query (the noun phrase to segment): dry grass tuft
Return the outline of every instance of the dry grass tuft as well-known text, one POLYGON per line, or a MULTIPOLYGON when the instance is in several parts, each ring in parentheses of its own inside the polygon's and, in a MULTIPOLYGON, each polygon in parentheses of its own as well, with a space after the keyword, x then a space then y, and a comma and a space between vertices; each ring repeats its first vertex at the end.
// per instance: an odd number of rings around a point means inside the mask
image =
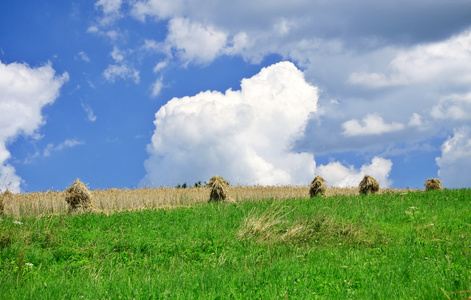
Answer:
POLYGON ((219 176, 213 176, 210 180, 208 184, 208 185, 211 189, 209 202, 219 202, 224 201, 229 198, 228 197, 227 188, 229 185, 228 181, 219 176))
POLYGON ((327 188, 325 184, 324 185, 325 179, 320 176, 316 176, 312 182, 311 183, 309 192, 311 198, 316 197, 319 195, 325 195, 327 188))
POLYGON ((435 178, 430 178, 432 179, 427 179, 424 185, 426 190, 426 191, 433 190, 441 190, 443 189, 442 184, 440 180, 435 178))
POLYGON ((238 233, 238 240, 247 240, 254 239, 260 242, 264 242, 276 237, 278 233, 277 225, 286 221, 283 219, 292 211, 287 211, 285 207, 281 207, 278 205, 274 204, 266 210, 261 213, 254 207, 245 218, 240 229, 238 233))
POLYGON ((91 203, 92 195, 90 191, 85 184, 84 184, 77 178, 72 185, 66 191, 65 199, 69 206, 69 210, 75 210, 79 208, 85 209, 89 209, 93 207, 91 203))
POLYGON ((254 207, 244 219, 238 232, 238 239, 244 241, 254 241, 260 243, 282 243, 304 245, 312 244, 317 247, 329 245, 336 245, 345 243, 351 245, 361 245, 373 246, 386 240, 375 228, 365 228, 359 223, 351 223, 342 221, 334 217, 323 214, 315 215, 308 218, 299 218, 291 219, 286 217, 296 209, 290 209, 275 202, 265 210, 260 212, 254 207))
POLYGON ((379 190, 379 184, 377 180, 372 177, 368 175, 365 175, 362 181, 360 182, 359 187, 359 192, 362 194, 368 195, 369 194, 374 194, 378 192, 379 190))

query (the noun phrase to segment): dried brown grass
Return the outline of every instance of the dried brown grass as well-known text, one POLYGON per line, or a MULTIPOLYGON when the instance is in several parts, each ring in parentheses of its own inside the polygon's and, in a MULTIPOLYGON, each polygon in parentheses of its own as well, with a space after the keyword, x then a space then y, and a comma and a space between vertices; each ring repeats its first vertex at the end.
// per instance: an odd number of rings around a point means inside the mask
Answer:
POLYGON ((310 187, 309 192, 311 198, 316 197, 319 195, 325 195, 327 188, 325 184, 324 185, 325 179, 320 176, 316 176, 311 183, 310 187))
POLYGON ((435 178, 430 178, 432 179, 427 179, 424 185, 426 191, 435 190, 441 190, 443 189, 442 184, 440 180, 435 178))
MULTIPOLYGON (((95 208, 104 213, 109 213, 127 210, 134 210, 185 207, 208 202, 209 187, 194 187, 182 189, 162 187, 161 188, 120 189, 90 190, 95 208)), ((4 199, 4 211, 6 215, 18 217, 25 216, 38 216, 64 214, 69 211, 69 207, 65 199, 67 191, 45 191, 16 194, 12 194, 8 199, 4 199)), ((225 189, 234 202, 245 201, 258 201, 268 199, 280 200, 287 199, 309 199, 309 186, 230 186, 225 189)), ((326 197, 338 195, 355 195, 359 194, 359 188, 348 188, 328 187, 325 193, 326 197)), ((379 193, 406 192, 406 189, 380 189, 379 193)))
POLYGON ((379 184, 377 180, 370 176, 369 175, 365 175, 362 181, 360 182, 359 187, 359 192, 362 194, 368 195, 369 194, 374 194, 378 192, 379 190, 379 184))

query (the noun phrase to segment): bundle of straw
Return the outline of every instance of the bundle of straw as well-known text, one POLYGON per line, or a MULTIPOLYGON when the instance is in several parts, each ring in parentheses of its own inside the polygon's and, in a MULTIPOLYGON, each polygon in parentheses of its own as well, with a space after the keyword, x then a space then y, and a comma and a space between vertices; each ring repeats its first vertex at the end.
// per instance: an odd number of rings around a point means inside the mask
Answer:
POLYGON ((228 185, 229 185, 228 181, 219 176, 213 176, 210 180, 208 184, 208 185, 211 189, 209 202, 218 202, 226 200, 228 198, 227 189, 228 185))
POLYGON ((0 214, 4 214, 5 202, 11 200, 13 198, 13 194, 7 189, 1 196, 0 194, 0 214))
POLYGON ((368 175, 365 175, 363 179, 359 185, 361 195, 362 194, 368 195, 369 194, 373 194, 379 191, 379 184, 377 180, 372 177, 368 175))
POLYGON ((435 190, 441 190, 443 189, 442 184, 440 180, 435 178, 430 178, 432 179, 427 179, 424 185, 426 190, 426 191, 435 190))
POLYGON ((309 192, 311 198, 316 197, 319 195, 325 195, 327 188, 325 184, 324 185, 325 179, 320 176, 316 176, 311 183, 309 192))
POLYGON ((91 200, 92 200, 92 196, 90 191, 85 184, 84 184, 77 178, 72 185, 66 190, 66 195, 65 199, 68 204, 70 209, 74 210, 78 208, 88 209, 92 207, 91 200))

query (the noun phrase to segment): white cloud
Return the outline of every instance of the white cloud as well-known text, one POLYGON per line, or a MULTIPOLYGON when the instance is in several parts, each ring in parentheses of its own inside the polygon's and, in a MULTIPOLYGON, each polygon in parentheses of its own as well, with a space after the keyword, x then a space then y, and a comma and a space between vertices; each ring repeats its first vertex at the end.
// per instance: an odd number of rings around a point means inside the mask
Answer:
POLYGON ((90 59, 86 53, 82 51, 81 50, 78 54, 80 59, 86 62, 90 62, 90 59))
POLYGON ((413 114, 410 119, 408 125, 412 127, 422 126, 421 125, 423 124, 421 115, 417 114, 418 113, 413 113, 413 114))
POLYGON ((471 83, 471 45, 471 30, 467 30, 458 35, 441 42, 418 45, 410 49, 399 51, 396 56, 389 64, 390 74, 376 73, 355 72, 350 75, 349 82, 353 84, 358 84, 370 87, 381 87, 399 85, 428 83, 432 81, 451 82, 455 84, 467 84, 471 83))
POLYGON ((99 31, 98 27, 94 25, 92 26, 90 26, 87 30, 88 33, 98 33, 99 31))
POLYGON ((407 80, 405 78, 397 76, 386 76, 385 74, 377 73, 354 72, 350 76, 348 80, 349 83, 354 84, 363 85, 369 87, 376 88, 392 86, 407 84, 407 80))
POLYGON ((102 8, 104 13, 107 14, 113 14, 118 13, 121 7, 122 1, 123 0, 100 0, 95 3, 96 8, 97 7, 101 7, 102 8))
MULTIPOLYGON (((14 167, 8 164, 3 164, 1 165, 0 166, 0 192, 3 192, 7 190, 7 189, 13 193, 19 193, 21 190, 20 186, 23 181, 16 173, 16 171, 14 167)), ((0 151, 2 151, 1 147, 0 151)))
POLYGON ((321 165, 317 167, 316 174, 321 176, 325 179, 328 186, 345 187, 357 187, 365 175, 369 175, 378 180, 380 187, 384 188, 391 186, 392 182, 389 178, 389 175, 392 168, 392 164, 391 160, 378 157, 374 157, 369 165, 363 165, 359 170, 354 168, 354 166, 347 167, 338 162, 332 162, 326 165, 321 165))
POLYGON ((153 97, 157 97, 160 93, 160 92, 163 87, 163 78, 161 77, 157 79, 152 86, 152 95, 153 97))
POLYGON ((438 175, 442 180, 445 187, 454 188, 469 188, 471 185, 471 174, 469 171, 471 168, 471 128, 467 126, 464 126, 454 131, 454 136, 447 139, 442 146, 442 156, 435 159, 439 168, 438 175))
POLYGON ((118 65, 109 65, 107 69, 105 70, 103 74, 106 79, 111 82, 115 82, 115 80, 119 78, 122 79, 132 79, 137 84, 139 83, 140 79, 139 71, 125 64, 120 64, 118 65))
POLYGON ((153 70, 155 73, 159 72, 165 68, 167 67, 168 63, 167 61, 162 61, 158 63, 157 63, 153 70))
POLYGON ((471 93, 463 95, 459 94, 453 94, 445 97, 436 105, 431 110, 430 114, 433 118, 440 119, 445 119, 463 121, 471 121, 471 93))
POLYGON ((353 119, 343 123, 342 126, 344 130, 343 134, 347 136, 372 135, 379 135, 385 133, 401 130, 404 128, 404 124, 394 123, 386 124, 382 118, 382 117, 376 114, 369 114, 364 117, 361 123, 357 120, 353 119))
POLYGON ((9 141, 14 139, 21 134, 29 136, 34 136, 38 128, 45 122, 41 113, 43 107, 54 102, 59 95, 59 89, 68 79, 68 74, 65 73, 60 76, 56 76, 53 68, 49 64, 36 68, 32 68, 25 64, 16 63, 4 64, 0 60, 0 173, 2 179, 8 178, 0 182, 0 189, 5 189, 10 183, 10 189, 14 192, 19 192, 21 181, 20 176, 16 175, 14 167, 6 163, 10 157, 10 153, 6 147, 9 141))
POLYGON ((88 120, 92 122, 96 121, 97 118, 93 110, 90 106, 83 103, 81 103, 82 108, 83 108, 87 115, 88 120))
POLYGON ((113 51, 112 50, 111 55, 114 61, 118 63, 122 62, 123 61, 125 57, 125 53, 124 52, 119 50, 116 46, 114 46, 113 51))
POLYGON ((163 19, 168 18, 176 14, 180 10, 183 5, 183 0, 151 0, 149 1, 137 1, 134 5, 131 13, 133 16, 142 21, 144 21, 147 16, 155 17, 159 19, 163 19))
POLYGON ((206 91, 191 97, 173 98, 156 113, 155 130, 151 143, 148 147, 149 159, 144 163, 147 174, 141 183, 145 185, 173 185, 184 182, 194 182, 208 179, 212 176, 218 174, 228 179, 234 184, 306 184, 313 178, 315 162, 312 154, 292 152, 291 146, 302 134, 310 114, 317 110, 318 89, 306 83, 302 72, 289 62, 282 62, 263 69, 256 75, 251 78, 242 80, 240 91, 227 90, 225 93, 206 91))
POLYGON ((108 38, 112 41, 115 41, 119 39, 117 38, 123 38, 124 35, 118 31, 116 30, 103 30, 99 29, 99 27, 92 25, 94 26, 90 26, 87 30, 88 33, 96 34, 96 35, 108 38))
POLYGON ((101 8, 103 12, 104 16, 101 18, 100 23, 101 26, 106 26, 111 24, 117 20, 118 19, 122 17, 122 15, 120 11, 122 3, 122 0, 100 0, 95 3, 95 7, 97 8, 101 8))
POLYGON ((73 139, 68 139, 61 143, 60 143, 57 145, 52 144, 52 143, 47 145, 43 152, 43 156, 46 157, 50 156, 52 153, 53 152, 60 151, 66 148, 71 148, 80 145, 84 144, 84 142, 73 139))
POLYGON ((213 26, 207 26, 197 22, 192 22, 188 19, 184 18, 175 18, 169 21, 169 31, 166 42, 171 48, 175 49, 180 57, 186 64, 191 62, 203 64, 208 63, 215 59, 221 53, 226 43, 227 38, 227 34, 214 28, 213 26))
MULTIPOLYGON (((471 109, 468 101, 457 99, 471 93, 471 30, 462 30, 471 24, 464 11, 471 9, 471 4, 464 1, 455 1, 446 6, 417 0, 396 2, 391 0, 380 4, 367 0, 350 3, 346 1, 251 1, 245 0, 228 2, 205 0, 137 0, 129 3, 132 16, 143 21, 153 19, 161 23, 168 22, 168 35, 163 40, 147 41, 143 48, 165 54, 169 62, 176 57, 183 64, 208 64, 223 55, 239 56, 248 62, 259 63, 269 54, 278 54, 284 59, 294 61, 303 68, 307 81, 314 83, 322 90, 321 109, 324 113, 309 121, 304 139, 297 144, 300 150, 318 153, 352 151, 381 151, 397 143, 411 145, 426 142, 434 143, 437 133, 450 132, 469 122, 471 109), (337 104, 328 104, 325 99, 337 99, 337 104), (440 25, 436 22, 440 10, 440 25)), ((156 79, 150 90, 160 91, 161 81, 156 79)))

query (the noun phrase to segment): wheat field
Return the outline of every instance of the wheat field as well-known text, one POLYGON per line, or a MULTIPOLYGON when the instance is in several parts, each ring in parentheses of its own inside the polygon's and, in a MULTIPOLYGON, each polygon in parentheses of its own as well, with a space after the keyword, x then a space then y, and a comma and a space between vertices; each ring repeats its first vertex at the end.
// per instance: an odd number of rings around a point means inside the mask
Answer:
MULTIPOLYGON (((206 187, 192 187, 190 188, 157 188, 92 190, 92 203, 96 211, 108 213, 116 211, 158 208, 172 208, 209 202, 210 189, 206 187)), ((11 194, 6 197, 2 194, 4 206, 4 214, 15 217, 38 216, 69 213, 64 191, 48 191, 46 192, 36 192, 17 194, 11 194)), ((305 186, 233 186, 228 188, 229 197, 234 201, 256 201, 272 198, 278 200, 294 198, 303 199, 309 199, 309 187, 305 186)), ((326 197, 337 195, 352 195, 360 193, 358 188, 345 188, 329 187, 326 192, 326 197)), ((379 193, 398 192, 403 192, 408 190, 388 189, 381 189, 379 193)))

